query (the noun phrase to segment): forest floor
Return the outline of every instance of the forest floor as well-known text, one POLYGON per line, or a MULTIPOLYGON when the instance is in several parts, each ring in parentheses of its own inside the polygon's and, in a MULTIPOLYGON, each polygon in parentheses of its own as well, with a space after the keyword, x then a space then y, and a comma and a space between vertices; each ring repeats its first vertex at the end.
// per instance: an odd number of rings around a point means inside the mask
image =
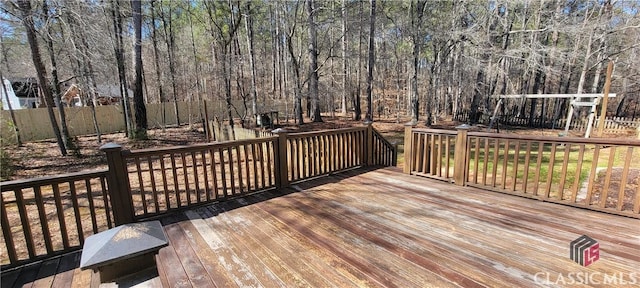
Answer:
MULTIPOLYGON (((10 158, 9 162, 13 171, 12 180, 56 175, 87 170, 93 170, 106 168, 106 158, 99 148, 106 143, 113 142, 121 145, 128 149, 135 149, 165 147, 180 145, 187 145, 207 142, 202 125, 197 124, 163 129, 153 129, 148 131, 149 140, 129 140, 123 132, 102 135, 102 140, 99 144, 95 135, 76 137, 77 153, 70 152, 68 156, 61 156, 60 152, 55 139, 25 143, 21 147, 11 146, 1 147, 10 158)), ((330 117, 326 115, 321 123, 312 123, 309 119, 305 119, 305 124, 296 126, 290 118, 288 123, 281 121, 277 127, 282 127, 291 132, 301 132, 343 128, 363 125, 361 121, 355 121, 347 117, 330 117)), ((376 118, 372 126, 391 142, 399 144, 399 164, 403 163, 403 146, 404 124, 408 122, 409 118, 398 119, 394 118, 376 118)), ((534 129, 514 127, 510 128, 501 128, 500 133, 513 133, 518 134, 556 136, 562 130, 534 129)), ((430 128, 454 129, 461 122, 442 120, 430 128)), ((486 131, 486 127, 479 126, 471 128, 474 131, 486 131)), ((581 136, 573 134, 569 136, 581 136)))

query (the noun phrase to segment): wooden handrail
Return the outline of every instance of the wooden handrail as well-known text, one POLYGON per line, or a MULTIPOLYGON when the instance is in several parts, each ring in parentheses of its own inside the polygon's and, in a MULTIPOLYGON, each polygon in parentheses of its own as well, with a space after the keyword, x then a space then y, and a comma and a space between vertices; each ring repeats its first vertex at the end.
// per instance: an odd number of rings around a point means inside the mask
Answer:
POLYGON ((74 181, 83 180, 89 178, 96 178, 104 176, 108 173, 108 169, 100 169, 100 170, 84 172, 77 172, 53 176, 47 176, 35 178, 14 180, 2 182, 0 184, 0 188, 2 192, 6 192, 11 191, 18 189, 24 189, 33 187, 37 186, 41 186, 50 185, 56 183, 62 183, 74 181))
POLYGON ((625 139, 607 138, 608 139, 597 138, 564 137, 545 136, 525 135, 521 135, 498 133, 476 132, 468 132, 468 136, 481 137, 486 137, 500 139, 505 139, 527 141, 535 141, 552 143, 561 143, 584 144, 618 145, 633 146, 640 146, 640 140, 630 139, 625 139))
POLYGON ((293 133, 287 134, 287 138, 299 138, 316 136, 325 135, 332 135, 351 132, 362 131, 366 130, 366 127, 351 127, 349 128, 344 128, 328 130, 315 131, 307 132, 303 132, 293 133))
POLYGON ((185 146, 178 146, 158 148, 151 148, 132 150, 122 150, 127 152, 123 155, 127 158, 151 156, 161 154, 182 153, 214 149, 219 149, 261 143, 277 140, 277 135, 268 137, 244 140, 238 140, 218 142, 202 144, 196 144, 185 146))

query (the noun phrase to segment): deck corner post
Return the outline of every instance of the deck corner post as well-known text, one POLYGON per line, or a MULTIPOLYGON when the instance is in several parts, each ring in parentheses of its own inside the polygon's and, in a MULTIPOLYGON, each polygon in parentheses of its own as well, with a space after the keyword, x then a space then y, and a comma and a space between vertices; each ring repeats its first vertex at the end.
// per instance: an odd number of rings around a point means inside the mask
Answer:
POLYGON ((404 139, 404 158, 403 173, 407 174, 411 174, 412 150, 412 129, 417 125, 417 121, 413 120, 405 124, 404 139))
POLYGON ((289 186, 288 175, 287 152, 287 130, 279 128, 272 131, 272 133, 277 134, 278 138, 276 141, 277 148, 274 151, 278 154, 274 157, 276 162, 274 163, 277 170, 275 171, 276 188, 281 189, 289 186))
POLYGON ((108 191, 113 212, 115 224, 116 226, 134 222, 134 213, 128 177, 126 170, 126 162, 122 153, 125 151, 121 145, 114 143, 107 143, 98 149, 106 154, 109 171, 107 177, 108 191))
POLYGON ((466 167, 467 137, 470 126, 465 124, 455 127, 457 132, 454 150, 454 181, 456 185, 463 186, 465 185, 466 167))
POLYGON ((373 142, 374 142, 372 129, 373 129, 372 125, 373 121, 368 120, 363 123, 366 125, 365 146, 366 144, 365 148, 366 154, 363 160, 364 160, 363 166, 369 166, 374 164, 373 157, 373 142))

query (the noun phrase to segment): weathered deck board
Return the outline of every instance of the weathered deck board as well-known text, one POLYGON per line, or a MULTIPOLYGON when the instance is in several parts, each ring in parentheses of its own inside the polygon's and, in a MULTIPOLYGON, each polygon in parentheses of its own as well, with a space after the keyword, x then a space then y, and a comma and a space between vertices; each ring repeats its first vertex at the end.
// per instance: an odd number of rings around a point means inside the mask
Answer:
MULTIPOLYGON (((128 280, 120 284, 136 287, 220 287, 241 286, 264 287, 347 287, 351 286, 422 287, 462 286, 467 287, 540 287, 536 280, 545 280, 548 272, 551 282, 570 273, 591 273, 593 281, 603 282, 605 275, 623 275, 627 281, 632 272, 640 282, 640 220, 612 215, 481 190, 399 173, 395 168, 371 171, 356 170, 297 184, 283 191, 273 191, 181 212, 161 219, 171 244, 158 253, 158 274, 147 274, 140 281, 128 280), (580 266, 568 258, 569 243, 582 234, 586 234, 600 242, 600 260, 587 267, 580 266)), ((76 287, 99 286, 97 274, 77 269, 79 253, 74 253, 2 274, 2 287, 76 287)))

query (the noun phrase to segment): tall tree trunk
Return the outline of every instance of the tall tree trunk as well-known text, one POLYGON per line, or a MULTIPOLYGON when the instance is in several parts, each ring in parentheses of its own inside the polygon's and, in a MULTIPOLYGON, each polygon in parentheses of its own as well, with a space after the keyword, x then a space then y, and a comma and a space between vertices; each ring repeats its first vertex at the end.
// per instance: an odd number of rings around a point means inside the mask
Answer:
POLYGON ((341 14, 342 14, 342 61, 342 71, 343 75, 342 79, 343 89, 341 99, 341 112, 343 116, 346 116, 347 110, 347 100, 348 94, 350 89, 349 80, 347 69, 348 65, 347 52, 348 45, 347 28, 347 15, 346 0, 342 0, 341 14))
POLYGON ((129 96, 126 75, 126 71, 123 47, 123 36, 122 17, 120 14, 119 2, 116 0, 112 0, 111 3, 112 22, 114 27, 114 36, 115 40, 114 51, 117 65, 121 98, 121 101, 124 111, 125 130, 128 137, 132 136, 133 131, 131 121, 131 111, 129 103, 129 96))
POLYGON ((368 49, 368 63, 367 86, 367 91, 366 89, 367 97, 367 110, 365 120, 368 121, 373 121, 372 102, 372 96, 373 68, 375 61, 375 49, 374 40, 375 34, 376 2, 375 0, 371 0, 370 15, 370 19, 368 49))
POLYGON ((161 105, 162 115, 161 117, 162 121, 162 129, 164 129, 166 125, 166 108, 165 104, 166 100, 166 96, 163 87, 163 83, 161 75, 161 69, 159 59, 160 53, 158 48, 158 44, 156 24, 156 16, 154 4, 156 0, 152 0, 151 3, 152 25, 152 33, 151 35, 153 43, 155 65, 156 75, 156 79, 159 92, 159 101, 161 105))
POLYGON ((196 90, 197 96, 196 98, 198 102, 198 112, 200 117, 200 121, 203 121, 204 119, 203 111, 201 106, 202 102, 202 87, 200 79, 201 75, 200 61, 198 60, 194 32, 192 19, 191 12, 189 12, 188 17, 190 26, 191 46, 192 49, 195 73, 196 90))
POLYGON ((361 77, 362 71, 361 73, 362 63, 362 44, 363 24, 362 26, 364 12, 363 7, 363 1, 359 1, 359 16, 358 47, 358 60, 356 74, 356 90, 354 94, 353 100, 354 112, 354 120, 358 121, 361 120, 361 77))
POLYGON ((29 45, 31 50, 32 58, 36 71, 39 84, 41 89, 44 94, 44 98, 47 105, 47 109, 50 121, 62 156, 67 156, 67 151, 63 141, 53 109, 54 103, 52 92, 50 88, 46 70, 42 60, 37 41, 30 1, 28 0, 21 0, 17 2, 21 12, 22 22, 25 28, 29 45))
POLYGON ((411 81, 411 95, 412 117, 412 121, 419 121, 419 102, 418 79, 419 59, 423 41, 421 31, 424 12, 426 4, 426 0, 420 0, 414 1, 412 0, 410 9, 412 33, 411 33, 413 45, 413 57, 411 81))
POLYGON ((315 14, 317 13, 315 5, 315 0, 307 0, 307 5, 309 32, 309 72, 310 76, 309 89, 309 93, 311 100, 312 113, 311 118, 312 122, 323 122, 320 112, 318 82, 318 63, 317 58, 318 54, 317 49, 317 31, 315 18, 315 14))
MULTIPOLYGON (((75 148, 73 141, 69 134, 68 126, 66 120, 65 111, 61 101, 61 92, 58 74, 58 67, 55 55, 52 36, 52 23, 46 23, 46 35, 45 40, 47 45, 47 49, 51 63, 52 82, 52 86, 54 97, 54 102, 56 103, 61 129, 61 136, 64 144, 67 151, 71 151, 75 154, 79 154, 79 150, 75 148)), ((49 19, 49 11, 47 1, 43 1, 43 5, 42 8, 45 19, 49 19)))
MULTIPOLYGON (((164 31, 169 61, 169 69, 171 78, 173 95, 174 112, 176 119, 176 124, 180 127, 180 120, 177 95, 178 95, 177 90, 175 54, 175 38, 172 19, 172 9, 170 5, 169 10, 169 16, 165 15, 164 11, 162 7, 160 8, 164 31)), ((172 5, 172 2, 167 4, 172 5)))
POLYGON ((255 55, 254 50, 253 22, 251 13, 252 11, 250 6, 251 2, 247 2, 247 12, 248 14, 245 19, 245 24, 247 32, 247 43, 249 54, 249 58, 251 73, 251 97, 252 113, 255 117, 258 113, 257 108, 257 97, 256 76, 256 72, 254 59, 255 55))
POLYGON ((144 98, 142 84, 142 50, 141 46, 142 36, 142 25, 141 2, 140 0, 132 0, 131 3, 132 6, 133 22, 135 33, 134 54, 135 62, 134 102, 136 131, 135 132, 135 139, 147 139, 147 118, 146 107, 144 102, 144 98))

